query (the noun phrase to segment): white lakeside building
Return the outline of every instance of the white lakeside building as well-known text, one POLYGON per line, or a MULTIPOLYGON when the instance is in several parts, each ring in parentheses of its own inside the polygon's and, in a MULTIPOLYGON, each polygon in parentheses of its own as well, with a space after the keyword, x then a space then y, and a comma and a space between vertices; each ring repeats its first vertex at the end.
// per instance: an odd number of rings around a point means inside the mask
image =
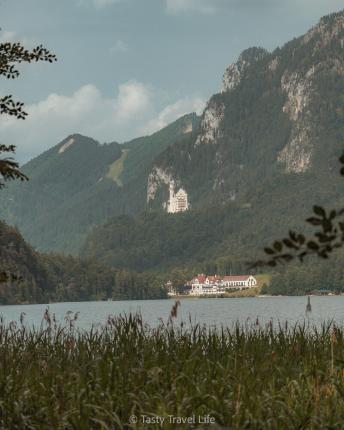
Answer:
POLYGON ((187 211, 189 208, 188 200, 188 196, 186 192, 183 188, 180 188, 178 192, 175 195, 174 188, 174 183, 175 182, 171 181, 169 187, 169 199, 167 205, 167 212, 170 213, 175 213, 187 211))
POLYGON ((221 277, 216 275, 214 276, 208 276, 201 274, 191 280, 188 284, 191 288, 188 294, 197 296, 202 295, 208 295, 221 294, 227 292, 231 290, 242 290, 252 288, 257 286, 257 280, 251 275, 229 276, 225 276, 221 277))

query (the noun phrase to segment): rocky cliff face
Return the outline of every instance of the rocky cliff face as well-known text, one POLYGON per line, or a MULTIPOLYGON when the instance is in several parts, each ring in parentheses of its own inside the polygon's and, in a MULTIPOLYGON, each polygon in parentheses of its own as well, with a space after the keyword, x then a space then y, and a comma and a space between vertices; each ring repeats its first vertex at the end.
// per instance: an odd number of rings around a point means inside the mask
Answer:
POLYGON ((315 44, 315 50, 320 49, 328 46, 334 42, 339 44, 342 50, 344 47, 344 37, 343 33, 344 21, 344 16, 343 11, 323 17, 320 19, 319 23, 315 26, 302 38, 301 42, 306 45, 313 41, 315 44))
POLYGON ((207 103, 206 108, 203 113, 201 122, 200 131, 196 140, 195 145, 196 146, 200 144, 212 144, 217 143, 218 139, 223 136, 222 124, 224 118, 225 106, 223 102, 218 102, 215 97, 207 103))
MULTIPOLYGON (((203 113, 199 130, 192 135, 192 141, 177 144, 156 161, 148 180, 147 200, 153 201, 159 193, 159 188, 172 178, 180 181, 189 191, 193 200, 217 197, 229 201, 246 199, 245 194, 263 180, 267 180, 277 174, 304 174, 328 164, 319 155, 329 143, 327 130, 343 122, 343 105, 340 94, 344 92, 344 11, 323 18, 305 35, 270 53, 262 48, 251 48, 243 52, 235 63, 231 64, 224 73, 221 92, 211 97, 203 113)), ((331 133, 332 145, 336 146, 340 140, 331 133)))
POLYGON ((306 172, 310 166, 313 148, 312 139, 312 116, 309 105, 312 95, 312 84, 311 75, 308 71, 304 77, 296 72, 292 73, 286 71, 283 75, 281 81, 281 88, 283 92, 287 97, 286 101, 283 107, 283 112, 287 113, 293 125, 291 134, 288 143, 278 155, 277 160, 285 165, 286 172, 291 173, 291 172, 298 173, 306 172))
POLYGON ((240 83, 244 76, 247 69, 253 64, 262 59, 268 55, 268 51, 263 48, 252 47, 242 52, 238 59, 238 61, 228 66, 223 76, 222 87, 222 92, 227 92, 232 90, 236 88, 240 83))
POLYGON ((344 46, 344 17, 342 12, 321 19, 318 25, 311 29, 305 36, 300 39, 300 45, 309 48, 309 53, 313 61, 309 68, 300 68, 296 71, 292 72, 287 69, 281 78, 281 89, 287 98, 282 110, 287 113, 293 125, 292 132, 286 146, 278 155, 278 161, 284 163, 287 172, 301 173, 307 171, 311 166, 312 155, 316 148, 316 141, 317 117, 314 104, 321 91, 319 87, 326 78, 334 79, 341 81, 344 77, 344 55, 337 56, 335 52, 340 54, 344 46), (323 52, 330 51, 330 47, 335 49, 332 56, 326 56, 325 61, 317 60, 317 56, 323 52))
MULTIPOLYGON (((223 123, 225 116, 225 110, 226 106, 224 102, 214 97, 208 102, 202 116, 200 131, 195 143, 196 146, 200 144, 212 144, 217 143, 220 138, 223 137, 223 123)), ((247 70, 251 65, 264 58, 269 53, 265 49, 253 47, 246 50, 240 55, 237 61, 228 66, 223 76, 221 93, 228 93, 236 89, 244 77, 247 70)))
POLYGON ((160 168, 156 167, 154 167, 152 171, 149 175, 148 177, 147 196, 147 203, 149 203, 156 198, 156 196, 158 189, 164 185, 169 186, 170 182, 175 181, 175 179, 172 175, 172 174, 160 168))

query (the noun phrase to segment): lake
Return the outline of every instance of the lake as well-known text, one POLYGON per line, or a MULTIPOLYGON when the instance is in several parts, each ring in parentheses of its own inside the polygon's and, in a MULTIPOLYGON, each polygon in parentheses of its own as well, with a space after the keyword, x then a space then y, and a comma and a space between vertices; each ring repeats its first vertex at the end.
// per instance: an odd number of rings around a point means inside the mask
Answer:
MULTIPOLYGON (((243 324, 254 324, 258 317, 260 324, 267 324, 271 319, 274 323, 287 321, 293 323, 306 321, 318 326, 323 322, 333 320, 339 325, 344 325, 344 296, 311 296, 312 312, 307 318, 305 312, 307 301, 307 296, 293 297, 277 297, 228 298, 182 299, 178 312, 177 322, 185 321, 187 324, 189 320, 210 326, 219 325, 231 326, 238 321, 243 324)), ((39 327, 45 310, 49 305, 50 314, 54 313, 59 323, 64 323, 64 317, 68 311, 79 312, 76 327, 83 329, 89 329, 94 325, 105 323, 109 315, 117 315, 141 312, 144 321, 152 326, 158 325, 160 318, 166 323, 175 300, 148 300, 144 301, 79 302, 30 305, 22 305, 0 306, 0 312, 6 323, 19 320, 21 312, 25 312, 25 321, 27 325, 39 327)))

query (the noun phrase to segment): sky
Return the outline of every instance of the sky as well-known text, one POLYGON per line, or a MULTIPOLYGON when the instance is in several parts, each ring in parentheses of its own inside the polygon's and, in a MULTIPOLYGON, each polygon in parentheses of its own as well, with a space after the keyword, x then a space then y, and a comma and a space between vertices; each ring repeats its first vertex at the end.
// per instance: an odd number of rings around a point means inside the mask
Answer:
POLYGON ((220 90, 223 72, 228 65, 236 60, 241 51, 251 46, 261 46, 271 50, 304 33, 324 15, 342 9, 344 0, 44 0, 0 0, 0 41, 20 41, 29 48, 41 43, 57 55, 58 60, 55 64, 41 63, 20 66, 21 76, 13 81, 1 80, 0 95, 11 94, 17 99, 24 102, 29 115, 24 122, 1 114, 0 121, 0 142, 17 146, 16 158, 23 163, 66 138, 69 134, 79 133, 92 137, 101 142, 123 142, 142 135, 150 134, 189 112, 201 113, 208 98, 220 90))

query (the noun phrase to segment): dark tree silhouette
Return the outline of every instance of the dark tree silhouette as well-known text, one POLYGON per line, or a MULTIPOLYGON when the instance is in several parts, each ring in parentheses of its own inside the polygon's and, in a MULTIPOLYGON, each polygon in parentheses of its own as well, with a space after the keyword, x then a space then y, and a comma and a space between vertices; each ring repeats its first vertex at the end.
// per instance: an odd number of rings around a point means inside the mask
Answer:
MULTIPOLYGON (((11 156, 7 158, 0 158, 0 173, 3 180, 4 181, 12 180, 17 179, 23 181, 28 179, 26 175, 22 173, 19 169, 19 165, 16 161, 15 162, 11 156)), ((8 145, 0 144, 0 154, 5 153, 9 153, 7 152, 14 153, 15 151, 15 145, 8 145)), ((0 182, 0 188, 4 187, 4 182, 0 182)))
MULTIPOLYGON (((17 65, 24 62, 27 63, 42 61, 46 61, 51 63, 56 60, 56 56, 40 45, 31 50, 26 49, 20 42, 7 42, 5 43, 0 43, 0 75, 8 79, 14 79, 19 77, 20 75, 17 65)), ((4 186, 4 181, 18 179, 23 181, 29 179, 19 169, 19 164, 10 157, 0 158, 0 188, 4 186)), ((24 120, 28 114, 23 110, 23 103, 19 101, 15 101, 11 95, 7 95, 0 98, 0 114, 5 114, 13 116, 20 120, 24 120)), ((15 149, 15 145, 10 145, 0 144, 0 154, 7 153, 14 153, 15 149)))
MULTIPOLYGON (((258 261, 252 264, 253 268, 268 266, 274 267, 280 264, 284 264, 296 259, 302 262, 307 256, 314 255, 323 259, 328 259, 331 253, 344 245, 344 207, 338 210, 334 209, 328 210, 320 206, 313 206, 313 214, 305 221, 309 224, 313 226, 316 230, 313 236, 307 238, 305 235, 294 231, 289 231, 289 235, 283 239, 277 240, 270 246, 264 249, 267 259, 258 261)), ((344 153, 339 160, 341 164, 340 174, 344 177, 344 153)))
MULTIPOLYGON (((31 50, 26 49, 20 42, 7 42, 5 43, 0 43, 0 75, 8 79, 14 79, 19 77, 20 75, 17 65, 24 62, 27 63, 42 61, 46 61, 51 63, 56 60, 56 56, 40 45, 31 50)), ((29 178, 19 170, 19 164, 11 157, 0 158, 0 188, 4 187, 4 182, 17 179, 23 181, 29 178)), ((24 104, 19 101, 15 101, 11 95, 7 95, 0 98, 0 114, 5 114, 16 117, 19 120, 24 120, 28 114, 23 110, 24 104)), ((3 271, 0 274, 0 283, 11 281, 16 281, 20 280, 19 276, 3 271)), ((10 145, 0 144, 0 154, 15 153, 15 145, 10 145)))

